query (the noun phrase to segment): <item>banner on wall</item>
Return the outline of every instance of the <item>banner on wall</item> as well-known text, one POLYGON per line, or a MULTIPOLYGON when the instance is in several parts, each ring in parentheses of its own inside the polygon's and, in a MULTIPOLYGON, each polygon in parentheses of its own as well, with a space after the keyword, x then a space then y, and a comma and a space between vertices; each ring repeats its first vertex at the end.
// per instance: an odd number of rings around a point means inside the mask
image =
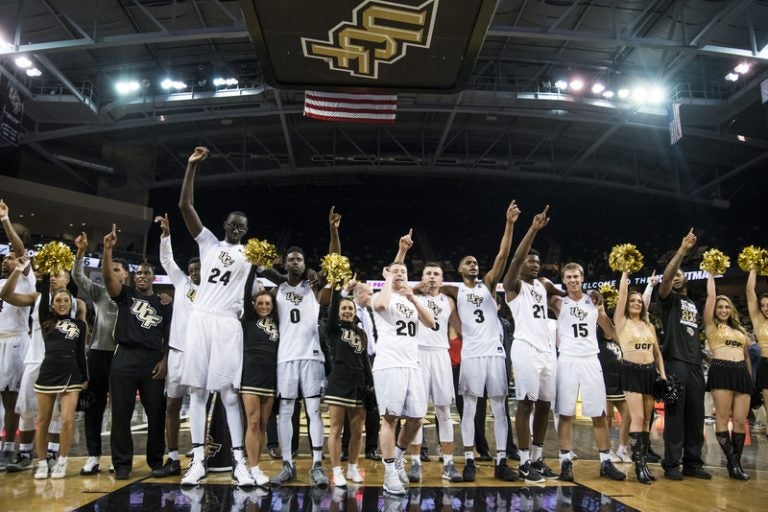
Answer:
POLYGON ((2 111, 0 114, 0 139, 9 143, 15 146, 18 145, 19 135, 21 131, 21 125, 24 103, 24 99, 22 93, 8 81, 4 81, 0 76, 0 89, 2 97, 2 111))

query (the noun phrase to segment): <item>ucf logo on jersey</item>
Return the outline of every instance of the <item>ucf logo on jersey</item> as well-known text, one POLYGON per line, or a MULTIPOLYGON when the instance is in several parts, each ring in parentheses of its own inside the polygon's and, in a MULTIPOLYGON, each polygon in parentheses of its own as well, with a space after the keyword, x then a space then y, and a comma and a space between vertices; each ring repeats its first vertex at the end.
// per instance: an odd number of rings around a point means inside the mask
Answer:
POLYGON ((297 306, 303 301, 303 295, 298 294, 292 291, 286 293, 286 300, 287 300, 297 306))
POLYGON ((469 293, 466 297, 468 302, 475 305, 475 306, 480 307, 482 304, 484 299, 480 296, 473 293, 469 293))
POLYGON ((156 310, 151 305, 148 301, 135 298, 132 298, 133 302, 130 311, 141 324, 141 327, 147 329, 157 326, 162 322, 163 318, 157 314, 156 310))
POLYGON ((569 313, 573 316, 577 318, 581 321, 585 320, 587 318, 588 314, 587 312, 583 310, 578 306, 577 305, 575 306, 571 306, 569 309, 569 313))
POLYGON ((531 294, 536 303, 541 303, 543 299, 543 295, 534 289, 531 289, 531 294))
POLYGON ((354 331, 350 329, 343 329, 341 339, 348 344, 354 349, 356 353, 360 353, 363 351, 363 347, 362 338, 354 331))
POLYGON ((186 294, 187 299, 191 302, 195 302, 194 301, 196 297, 196 291, 198 291, 194 288, 189 288, 186 294))
POLYGON ((442 312, 442 308, 437 304, 437 302, 431 299, 427 299, 427 306, 432 312, 436 319, 440 314, 442 312))
POLYGON ((269 336, 270 341, 277 341, 279 333, 279 330, 277 326, 271 319, 267 318, 258 319, 257 326, 269 336))
POLYGON ((404 304, 400 303, 396 303, 396 309, 403 315, 407 318, 411 317, 413 313, 413 310, 409 308, 404 304))
POLYGON ((224 267, 228 267, 235 263, 235 260, 231 257, 227 251, 221 251, 218 257, 218 258, 222 263, 224 267))
POLYGON ((68 320, 59 320, 56 325, 56 329, 64 335, 67 340, 72 340, 78 337, 80 333, 80 330, 76 324, 68 320))

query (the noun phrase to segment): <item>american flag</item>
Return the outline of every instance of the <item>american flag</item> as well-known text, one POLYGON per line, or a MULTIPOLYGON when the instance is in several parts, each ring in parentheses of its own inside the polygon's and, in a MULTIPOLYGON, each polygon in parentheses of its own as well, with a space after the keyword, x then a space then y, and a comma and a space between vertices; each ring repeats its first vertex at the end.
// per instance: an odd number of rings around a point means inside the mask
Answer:
POLYGON ((329 92, 305 91, 304 115, 315 119, 342 122, 381 123, 393 123, 396 117, 397 95, 365 94, 333 93, 329 92))

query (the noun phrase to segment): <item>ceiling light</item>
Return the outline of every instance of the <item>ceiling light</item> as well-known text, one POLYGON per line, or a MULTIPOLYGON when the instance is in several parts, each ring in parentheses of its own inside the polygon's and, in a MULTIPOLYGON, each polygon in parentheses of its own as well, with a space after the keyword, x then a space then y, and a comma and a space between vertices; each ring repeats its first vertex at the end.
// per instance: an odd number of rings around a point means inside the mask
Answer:
POLYGON ((139 82, 134 80, 135 81, 128 81, 116 82, 115 87, 116 91, 120 94, 126 94, 137 91, 141 88, 139 82))
POLYGON ((614 97, 614 92, 609 90, 604 92, 603 92, 602 96, 608 99, 610 99, 614 97))
POLYGON ((605 90, 605 86, 603 84, 599 83, 595 83, 592 87, 591 89, 592 93, 596 94, 600 94, 601 93, 605 90))
POLYGON ((737 135, 737 139, 742 142, 744 142, 746 141, 746 137, 742 135, 737 135))
POLYGON ((617 94, 619 98, 624 99, 625 99, 628 97, 629 97, 630 92, 628 89, 622 88, 623 89, 619 89, 617 94))
POLYGON ((187 84, 183 82, 167 79, 166 79, 161 82, 161 87, 167 90, 169 89, 182 90, 187 88, 187 84))
POLYGON ((566 82, 562 80, 557 80, 559 81, 555 82, 555 87, 560 90, 564 90, 567 89, 568 86, 566 82))
POLYGON ((648 96, 648 92, 646 88, 641 86, 636 88, 632 92, 632 99, 637 103, 643 103, 647 100, 648 96))
POLYGON ((571 81, 569 85, 571 89, 575 91, 579 91, 584 87, 584 83, 581 79, 576 79, 571 81))
POLYGON ((36 77, 41 76, 42 72, 37 68, 31 68, 26 70, 26 74, 31 77, 36 77))
POLYGON ((28 68, 32 66, 32 61, 28 58, 24 56, 21 56, 15 59, 15 63, 18 67, 23 68, 28 68))
POLYGON ((224 78, 218 77, 213 80, 214 86, 218 87, 223 86, 233 86, 238 84, 238 80, 235 78, 224 78))
POLYGON ((734 72, 741 74, 745 74, 749 72, 752 66, 748 63, 742 63, 738 65, 734 68, 734 72))
POLYGON ((735 82, 739 79, 739 74, 732 72, 725 75, 725 79, 726 81, 735 82))
POLYGON ((648 96, 649 102, 659 104, 664 102, 666 94, 663 88, 659 87, 653 87, 650 92, 648 96))

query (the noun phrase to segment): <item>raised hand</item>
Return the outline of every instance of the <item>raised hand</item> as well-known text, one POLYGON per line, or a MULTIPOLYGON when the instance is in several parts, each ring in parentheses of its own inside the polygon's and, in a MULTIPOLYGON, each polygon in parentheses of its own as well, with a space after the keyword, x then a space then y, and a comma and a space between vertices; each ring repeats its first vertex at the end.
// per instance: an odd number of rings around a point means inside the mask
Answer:
POLYGON ((591 299, 596 307, 600 308, 601 305, 603 305, 603 298, 601 294, 596 290, 590 290, 589 295, 591 299))
POLYGON ((209 154, 208 148, 200 146, 195 148, 194 151, 190 156, 187 163, 193 163, 195 164, 207 158, 209 154))
POLYGON ((512 200, 506 212, 506 220, 511 223, 515 223, 519 216, 521 212, 516 204, 516 200, 512 200))
POLYGON ((156 216, 154 221, 160 225, 162 232, 162 237, 164 238, 170 236, 170 232, 168 214, 166 213, 162 216, 156 216))
POLYGON ((14 260, 15 261, 16 269, 17 270, 23 273, 30 265, 31 260, 28 255, 25 254, 19 258, 14 260))
POLYGON ((88 247, 88 240, 87 236, 85 232, 81 232, 80 235, 77 236, 74 241, 76 246, 78 250, 86 250, 88 247))
POLYGON ((413 238, 412 240, 413 229, 411 228, 408 233, 400 238, 399 243, 399 248, 406 251, 410 249, 413 245, 413 238))
POLYGON ((683 237, 680 248, 684 250, 687 254, 696 244, 697 238, 693 231, 693 228, 691 228, 688 234, 683 237))
POLYGON ((532 223, 532 227, 537 231, 543 228, 547 225, 549 221, 549 217, 547 216, 549 208, 547 204, 542 212, 534 216, 532 223))
POLYGON ((337 230, 339 228, 342 216, 338 213, 335 212, 335 206, 332 206, 329 213, 329 225, 337 230))
POLYGON ((352 291, 358 283, 356 273, 354 273, 352 278, 348 281, 344 289, 348 293, 352 291))
POLYGON ((116 224, 113 224, 112 231, 105 236, 103 240, 104 249, 110 249, 114 248, 117 242, 117 233, 116 224))
POLYGON ((655 270, 653 270, 652 274, 649 278, 649 284, 653 287, 657 286, 659 284, 660 280, 660 276, 657 276, 655 270))
POLYGON ((0 200, 0 220, 4 220, 8 218, 9 214, 9 209, 5 202, 1 199, 0 200))

